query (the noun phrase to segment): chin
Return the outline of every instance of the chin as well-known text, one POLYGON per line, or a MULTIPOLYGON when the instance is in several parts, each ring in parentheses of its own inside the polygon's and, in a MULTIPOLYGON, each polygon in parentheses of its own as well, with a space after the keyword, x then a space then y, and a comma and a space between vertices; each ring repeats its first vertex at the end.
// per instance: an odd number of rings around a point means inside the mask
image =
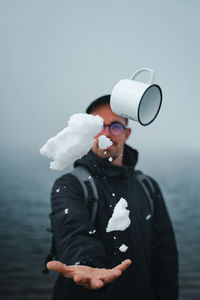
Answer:
POLYGON ((118 156, 119 152, 118 154, 118 151, 113 151, 110 149, 105 149, 103 152, 102 156, 100 157, 103 157, 105 160, 110 158, 111 156, 114 161, 118 156), (106 154, 103 153, 106 151, 106 154))
POLYGON ((111 156, 110 153, 109 154, 105 149, 103 152, 104 153, 99 153, 99 156, 104 159, 106 160, 107 159, 111 156), (108 153, 105 154, 104 155, 105 150, 108 153))

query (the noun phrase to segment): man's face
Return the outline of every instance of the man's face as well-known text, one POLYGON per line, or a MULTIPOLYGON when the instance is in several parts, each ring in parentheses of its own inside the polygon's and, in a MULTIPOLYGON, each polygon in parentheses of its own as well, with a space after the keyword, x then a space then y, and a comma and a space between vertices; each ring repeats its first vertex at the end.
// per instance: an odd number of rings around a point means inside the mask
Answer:
MULTIPOLYGON (((124 145, 129 136, 131 132, 130 128, 123 129, 120 135, 114 135, 109 131, 109 127, 107 126, 106 126, 104 131, 100 132, 96 137, 95 135, 95 141, 92 147, 92 151, 99 156, 104 159, 109 159, 111 156, 113 160, 112 163, 118 165, 122 165, 122 161, 123 155, 124 145), (98 138, 102 135, 106 135, 104 136, 109 137, 113 144, 109 147, 107 149, 103 149, 99 148, 98 142, 98 138)), ((125 126, 126 126, 126 119, 113 113, 111 109, 109 104, 103 104, 99 106, 90 114, 94 115, 98 115, 104 119, 104 125, 108 125, 114 122, 117 122, 125 126)))

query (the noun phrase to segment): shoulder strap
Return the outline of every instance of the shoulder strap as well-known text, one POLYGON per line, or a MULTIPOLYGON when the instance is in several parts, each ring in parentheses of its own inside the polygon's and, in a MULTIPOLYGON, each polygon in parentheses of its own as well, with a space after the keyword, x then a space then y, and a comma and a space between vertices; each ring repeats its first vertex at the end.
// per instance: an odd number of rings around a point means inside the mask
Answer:
POLYGON ((97 188, 95 182, 90 173, 85 167, 81 166, 77 166, 71 173, 73 175, 78 179, 81 185, 83 190, 85 203, 88 208, 89 212, 90 221, 92 225, 94 224, 96 217, 98 205, 98 193, 97 188))
MULTIPOLYGON (((82 166, 78 166, 70 173, 73 175, 77 178, 81 185, 83 190, 85 203, 88 208, 89 212, 89 216, 91 224, 94 225, 94 224, 96 217, 98 206, 98 193, 96 185, 91 175, 87 169, 82 166)), ((49 272, 46 266, 47 262, 56 258, 57 253, 55 243, 53 236, 52 235, 51 245, 51 249, 49 254, 46 258, 44 262, 44 268, 43 273, 49 273, 49 272)))
POLYGON ((146 175, 141 172, 142 171, 136 170, 135 172, 135 176, 142 187, 147 196, 149 203, 152 215, 153 217, 154 211, 154 206, 153 199, 156 193, 155 188, 150 178, 146 175))

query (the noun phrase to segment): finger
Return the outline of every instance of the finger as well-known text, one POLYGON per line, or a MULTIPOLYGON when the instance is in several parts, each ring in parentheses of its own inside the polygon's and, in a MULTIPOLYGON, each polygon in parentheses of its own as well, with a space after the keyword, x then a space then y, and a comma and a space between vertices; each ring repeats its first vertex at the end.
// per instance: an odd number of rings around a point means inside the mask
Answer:
POLYGON ((104 286, 104 282, 102 280, 98 279, 92 279, 90 283, 90 289, 97 290, 103 287, 104 286))
POLYGON ((50 270, 56 271, 57 272, 62 273, 66 272, 66 265, 58 261, 51 261, 47 263, 47 268, 50 270))
POLYGON ((79 272, 75 273, 75 274, 73 278, 76 284, 85 286, 85 285, 89 287, 90 285, 90 276, 89 278, 86 274, 79 272))
POLYGON ((79 285, 84 285, 84 283, 86 283, 84 279, 84 276, 80 274, 75 274, 77 275, 74 275, 73 279, 76 284, 79 285))
POLYGON ((128 268, 131 264, 132 263, 130 259, 127 259, 120 264, 111 270, 120 270, 122 272, 128 268))
POLYGON ((55 271, 63 275, 68 278, 72 278, 74 276, 73 271, 74 273, 74 268, 71 266, 67 266, 64 264, 58 261, 51 261, 47 263, 47 267, 50 271, 51 270, 55 271))
POLYGON ((122 272, 120 270, 116 269, 111 269, 113 270, 109 270, 102 276, 99 278, 105 283, 103 284, 107 284, 110 283, 116 279, 120 276, 122 272))
POLYGON ((127 269, 130 265, 132 260, 128 259, 124 261, 120 264, 114 268, 105 273, 105 275, 101 277, 101 278, 105 284, 110 283, 116 279, 120 276, 121 276, 122 272, 127 269))

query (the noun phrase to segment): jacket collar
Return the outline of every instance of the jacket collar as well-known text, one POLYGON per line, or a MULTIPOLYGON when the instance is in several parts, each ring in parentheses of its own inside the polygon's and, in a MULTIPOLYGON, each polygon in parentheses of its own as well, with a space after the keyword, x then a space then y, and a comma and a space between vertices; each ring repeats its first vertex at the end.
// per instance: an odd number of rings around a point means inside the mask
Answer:
POLYGON ((134 169, 138 159, 138 151, 125 144, 124 151, 124 155, 123 160, 124 166, 117 166, 113 165, 108 161, 103 159, 98 156, 91 150, 82 158, 76 161, 74 164, 75 167, 79 165, 81 165, 87 168, 91 174, 95 177, 99 177, 106 176, 113 177, 121 175, 126 177, 129 176, 130 172, 133 172, 134 169))

